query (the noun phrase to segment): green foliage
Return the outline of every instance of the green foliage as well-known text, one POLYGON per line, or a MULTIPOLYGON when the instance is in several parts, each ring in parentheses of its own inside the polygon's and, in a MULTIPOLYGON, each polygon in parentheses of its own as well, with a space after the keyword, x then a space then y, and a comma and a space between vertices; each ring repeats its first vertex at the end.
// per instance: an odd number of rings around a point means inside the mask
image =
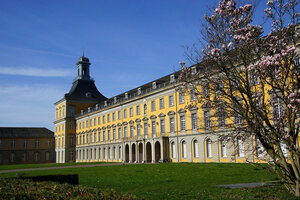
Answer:
POLYGON ((51 200, 61 200, 74 199, 79 200, 83 199, 96 200, 105 199, 107 200, 120 199, 126 200, 137 199, 136 197, 128 195, 122 195, 113 190, 102 190, 94 188, 90 188, 82 186, 75 186, 67 184, 58 184, 54 182, 34 182, 30 180, 12 179, 0 179, 0 200, 14 199, 19 200, 40 200, 44 199, 51 200))

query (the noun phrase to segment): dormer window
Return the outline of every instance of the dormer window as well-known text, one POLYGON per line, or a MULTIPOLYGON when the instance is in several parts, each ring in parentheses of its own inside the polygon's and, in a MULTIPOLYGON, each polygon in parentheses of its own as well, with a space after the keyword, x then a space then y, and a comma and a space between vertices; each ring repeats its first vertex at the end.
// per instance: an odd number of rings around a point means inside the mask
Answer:
POLYGON ((141 88, 138 88, 137 93, 139 96, 141 93, 141 88))
POLYGON ((117 97, 114 97, 114 103, 117 103, 117 97))
POLYGON ((156 82, 152 82, 152 89, 156 89, 156 82))
POLYGON ((106 108, 107 104, 107 101, 104 101, 104 105, 106 108))
POLYGON ((128 99, 128 93, 125 93, 125 99, 128 99))
POLYGON ((173 74, 171 75, 170 76, 170 83, 176 82, 175 81, 175 75, 173 74))
POLYGON ((192 75, 196 75, 197 71, 197 70, 196 66, 194 66, 190 69, 193 69, 191 71, 192 75))
POLYGON ((89 92, 87 92, 86 95, 87 98, 89 98, 93 95, 89 92))

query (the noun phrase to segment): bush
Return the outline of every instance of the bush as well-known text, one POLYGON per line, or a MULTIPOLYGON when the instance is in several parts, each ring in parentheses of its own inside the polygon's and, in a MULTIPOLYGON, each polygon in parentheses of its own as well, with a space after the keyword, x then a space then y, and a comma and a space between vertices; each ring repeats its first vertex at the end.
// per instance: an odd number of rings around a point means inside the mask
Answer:
POLYGON ((91 188, 80 186, 76 186, 68 184, 61 184, 54 182, 35 182, 31 180, 27 179, 0 179, 0 200, 14 199, 17 200, 37 200, 41 199, 54 200, 63 200, 74 199, 79 200, 84 199, 95 200, 99 200, 103 199, 110 200, 116 199, 123 200, 129 200, 138 199, 134 196, 123 194, 119 194, 113 190, 102 190, 95 188, 91 188))

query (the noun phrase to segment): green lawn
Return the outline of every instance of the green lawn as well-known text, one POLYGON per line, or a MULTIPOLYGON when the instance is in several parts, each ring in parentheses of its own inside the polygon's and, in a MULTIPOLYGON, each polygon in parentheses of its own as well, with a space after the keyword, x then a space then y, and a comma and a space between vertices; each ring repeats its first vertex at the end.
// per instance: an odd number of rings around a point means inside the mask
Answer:
POLYGON ((6 165, 0 165, 0 171, 2 170, 19 169, 36 168, 50 167, 65 166, 82 165, 86 165, 101 164, 105 164, 108 162, 94 162, 92 163, 53 163, 35 164, 24 164, 6 165))
MULTIPOLYGON (((79 181, 80 185, 105 189, 108 188, 116 190, 117 192, 133 194, 139 197, 149 199, 270 199, 274 200, 279 199, 297 199, 291 195, 281 186, 274 186, 239 189, 218 188, 215 185, 252 182, 263 182, 276 180, 276 176, 267 170, 255 167, 249 164, 202 163, 200 164, 192 163, 168 163, 166 164, 123 165, 117 166, 108 166, 85 168, 79 168, 25 172, 29 175, 62 174, 79 174, 79 181)), ((0 174, 0 177, 8 177, 15 176, 16 173, 0 174)))

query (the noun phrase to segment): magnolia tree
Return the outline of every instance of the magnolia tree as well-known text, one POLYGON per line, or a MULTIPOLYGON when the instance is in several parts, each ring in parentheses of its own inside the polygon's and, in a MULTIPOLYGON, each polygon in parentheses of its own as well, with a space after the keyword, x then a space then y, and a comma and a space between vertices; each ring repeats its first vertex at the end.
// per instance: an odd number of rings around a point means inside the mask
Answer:
POLYGON ((266 19, 271 20, 272 26, 270 33, 265 33, 262 26, 252 24, 254 10, 253 5, 229 0, 222 0, 216 9, 212 11, 210 15, 205 15, 201 36, 203 37, 200 44, 186 49, 187 58, 198 69, 194 72, 193 67, 185 68, 183 62, 180 78, 184 89, 193 87, 196 91, 197 99, 196 103, 212 111, 211 119, 216 119, 215 123, 211 122, 209 126, 225 126, 231 132, 225 136, 235 139, 239 137, 244 138, 255 138, 255 145, 253 149, 257 154, 265 152, 265 156, 258 157, 267 161, 273 168, 285 185, 288 190, 300 197, 300 185, 299 114, 300 110, 299 63, 298 53, 299 43, 299 31, 298 16, 296 12, 297 0, 270 0, 266 3, 268 7, 265 11, 266 19))

